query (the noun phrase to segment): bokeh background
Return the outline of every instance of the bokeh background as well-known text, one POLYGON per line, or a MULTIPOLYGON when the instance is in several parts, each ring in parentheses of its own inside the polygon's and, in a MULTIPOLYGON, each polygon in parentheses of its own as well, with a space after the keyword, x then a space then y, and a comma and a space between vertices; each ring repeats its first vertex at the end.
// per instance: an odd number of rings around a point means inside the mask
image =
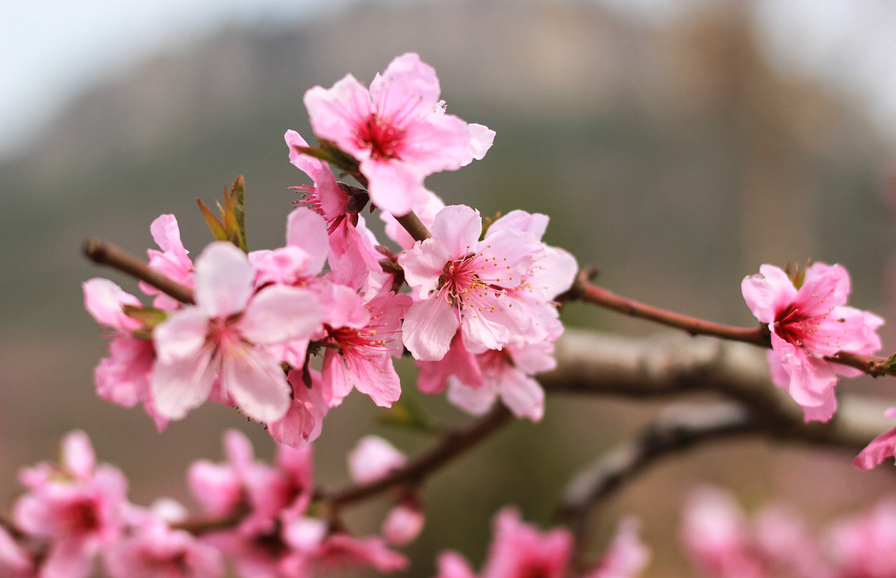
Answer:
MULTIPOLYGON (((262 458, 273 454, 267 433, 226 408, 207 405, 159 435, 142 411, 114 407, 93 395, 92 368, 105 352, 100 330, 82 308, 81 281, 106 275, 136 293, 134 282, 91 265, 79 254, 83 239, 99 235, 141 255, 152 244, 148 225, 161 213, 177 214, 186 247, 196 255, 211 238, 195 206, 197 196, 210 204, 238 174, 246 175, 250 247, 280 247, 294 194, 287 187, 309 183, 288 161, 282 134, 290 127, 310 137, 302 95, 312 85, 328 86, 349 72, 368 83, 395 55, 414 50, 437 69, 450 112, 498 131, 494 146, 483 162, 426 180, 448 203, 467 202, 487 215, 519 208, 552 216, 546 240, 571 250, 583 265, 599 265, 602 283, 616 292, 687 313, 737 325, 754 323, 740 296, 739 282, 763 263, 814 260, 844 263, 853 274, 853 304, 892 317, 896 138, 896 6, 889 2, 689 0, 456 0, 252 2, 248 0, 131 3, 46 1, 3 5, 4 34, 0 38, 0 425, 0 511, 17 495, 16 468, 55 455, 57 440, 74 427, 88 431, 101 459, 118 465, 131 477, 131 500, 143 504, 165 494, 192 505, 184 486, 184 471, 196 457, 220 459, 221 431, 234 426, 251 435, 262 458)), ((436 551, 457 548, 479 565, 484 557, 492 514, 503 504, 518 503, 526 518, 546 526, 563 485, 574 472, 650 420, 663 404, 552 396, 543 424, 517 423, 433 477, 424 490, 429 522, 421 540, 407 550, 414 561, 408 576, 432 577, 436 551)), ((594 552, 599 552, 621 515, 638 515, 655 556, 647 577, 692 576, 678 545, 677 527, 682 501, 694 484, 711 483, 733 490, 749 509, 774 501, 788 503, 813 524, 858 511, 894 490, 888 469, 865 474, 850 469, 851 455, 801 448, 772 448, 761 442, 737 442, 706 448, 657 466, 613 499, 595 520, 594 552)), ((331 488, 346 481, 344 455, 360 436, 374 430, 411 453, 427 446, 429 439, 380 425, 371 401, 354 394, 327 418, 316 452, 320 480, 331 488)), ((563 312, 568 324, 634 335, 654 334, 659 328, 580 305, 563 312)), ((414 395, 412 364, 403 363, 407 393, 449 424, 464 419, 441 400, 414 395)), ((374 531, 387 503, 377 502, 354 511, 350 522, 361 533, 374 531)), ((892 384, 859 379, 843 387, 885 394, 892 384)), ((896 348, 896 331, 885 327, 884 344, 896 348)))

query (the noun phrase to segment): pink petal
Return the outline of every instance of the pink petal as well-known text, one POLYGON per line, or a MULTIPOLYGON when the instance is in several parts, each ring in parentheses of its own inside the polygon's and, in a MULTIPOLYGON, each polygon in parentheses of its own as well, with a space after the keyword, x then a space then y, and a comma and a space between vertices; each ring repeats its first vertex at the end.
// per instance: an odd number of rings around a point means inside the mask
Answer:
POLYGON ((493 405, 497 397, 497 391, 493 383, 488 382, 481 387, 475 388, 465 385, 453 376, 449 376, 448 381, 448 389, 447 398, 449 402, 456 406, 473 415, 484 415, 493 405))
POLYGON ((140 322, 125 315, 123 311, 123 305, 130 305, 138 307, 142 305, 136 297, 126 292, 113 282, 103 278, 93 278, 83 283, 84 303, 87 310, 99 324, 123 331, 130 332, 140 327, 140 322))
POLYGON ((452 205, 444 208, 436 214, 432 228, 433 238, 438 239, 438 243, 444 246, 447 253, 452 259, 458 259, 472 252, 478 242, 482 231, 481 218, 479 212, 465 205, 452 205))
POLYGON ((771 265, 761 265, 759 274, 746 277, 742 283, 742 291, 744 299, 754 316, 762 323, 773 323, 777 314, 782 311, 793 302, 796 297, 797 291, 784 271, 771 265))
POLYGON ((380 160, 371 158, 361 161, 359 169, 369 182, 368 192, 372 203, 382 210, 396 216, 401 216, 410 212, 418 196, 424 193, 423 183, 425 176, 415 165, 392 159, 380 160))
POLYGON ((437 560, 438 570, 437 578, 477 578, 475 573, 467 560, 459 554, 451 551, 447 551, 440 554, 437 560))
POLYGON ((435 69, 431 66, 421 61, 419 55, 415 53, 405 53, 393 59, 387 67, 382 76, 377 78, 371 83, 370 92, 371 96, 378 106, 378 112, 385 117, 390 117, 403 109, 405 103, 410 99, 421 102, 423 106, 430 106, 438 101, 440 94, 440 86, 435 69))
POLYGON ((62 442, 62 463, 74 474, 78 477, 86 480, 92 477, 96 464, 96 457, 90 441, 86 433, 80 430, 76 430, 66 435, 62 442))
POLYGON ((188 253, 185 249, 182 242, 178 224, 175 216, 170 214, 163 214, 154 220, 151 225, 150 230, 153 238, 156 243, 163 251, 172 253, 181 257, 186 257, 188 253))
POLYGON ((872 469, 883 462, 887 457, 896 456, 896 427, 876 437, 864 450, 863 449, 853 461, 854 467, 866 471, 872 469))
POLYGON ((218 241, 207 246, 196 260, 196 279, 195 294, 197 305, 210 317, 227 317, 243 310, 252 295, 254 272, 245 253, 230 242, 218 241))
POLYGON ((380 407, 391 407, 392 403, 399 399, 401 392, 400 379, 395 370, 390 356, 386 354, 377 356, 365 357, 359 355, 349 356, 348 361, 349 370, 355 389, 371 397, 375 404, 380 407))
POLYGON ((329 251, 329 244, 326 221, 322 216, 308 208, 300 207, 291 211, 287 218, 287 226, 286 241, 287 245, 296 246, 306 251, 309 255, 310 259, 307 270, 309 274, 316 275, 322 271, 329 251))
POLYGON ((290 387, 279 361, 258 348, 249 346, 241 350, 224 356, 221 371, 221 382, 222 386, 246 414, 253 419, 266 423, 279 420, 286 414, 290 404, 290 387))
POLYGON ((498 387, 503 403, 519 418, 525 417, 536 423, 543 418, 545 396, 544 391, 536 380, 527 376, 514 367, 509 367, 502 372, 498 387))
POLYGON ((468 126, 471 136, 471 146, 474 160, 482 160, 487 152, 492 147, 496 132, 483 125, 471 122, 468 126))
POLYGON ((304 100, 313 132, 318 138, 334 142, 342 150, 360 160, 369 157, 369 150, 356 144, 354 136, 356 127, 360 122, 365 122, 372 112, 372 103, 365 87, 350 74, 335 83, 331 89, 316 86, 305 92, 304 100))
POLYGON ((197 407, 207 400, 216 377, 216 369, 210 366, 212 352, 203 348, 196 356, 179 359, 173 359, 168 362, 157 361, 153 369, 151 388, 155 407, 159 414, 167 419, 173 420, 182 419, 188 411, 197 407))
POLYGON ((242 318, 235 324, 235 328, 245 339, 255 344, 275 343, 295 339, 311 339, 321 326, 323 317, 318 297, 315 293, 307 289, 275 285, 261 290, 249 303, 242 318))
POLYGON ((544 234, 549 221, 549 217, 543 214, 537 213, 531 214, 525 211, 519 210, 514 210, 501 217, 492 223, 486 235, 486 239, 495 232, 507 229, 515 229, 533 234, 536 238, 540 240, 544 234))
POLYGON ((347 456, 349 472, 353 480, 357 483, 366 483, 383 477, 393 470, 403 467, 408 459, 388 441, 378 436, 368 435, 360 440, 347 456))
POLYGON ((157 359, 162 363, 171 363, 179 359, 195 358, 207 340, 209 319, 207 314, 197 307, 187 307, 172 314, 162 323, 153 330, 153 338, 157 359))
POLYGON ((415 303, 409 309, 402 326, 402 340, 415 359, 423 361, 437 361, 447 354, 450 343, 459 325, 459 321, 455 311, 445 300, 433 298, 415 303))

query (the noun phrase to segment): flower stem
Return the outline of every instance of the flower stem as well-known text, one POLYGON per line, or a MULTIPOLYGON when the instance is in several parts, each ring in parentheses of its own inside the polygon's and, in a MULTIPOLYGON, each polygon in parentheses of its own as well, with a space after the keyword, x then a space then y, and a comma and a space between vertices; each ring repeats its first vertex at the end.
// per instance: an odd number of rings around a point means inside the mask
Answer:
POLYGON ((622 297, 590 283, 589 279, 593 273, 587 269, 579 273, 569 298, 590 303, 634 317, 648 320, 677 329, 681 329, 693 335, 705 335, 767 347, 771 346, 768 332, 761 327, 753 328, 742 328, 723 325, 679 314, 622 297))
POLYGON ((149 267, 147 263, 138 257, 113 244, 97 238, 91 238, 86 240, 83 246, 84 254, 95 263, 112 267, 147 283, 183 303, 190 304, 195 304, 192 289, 170 279, 159 272, 149 267))

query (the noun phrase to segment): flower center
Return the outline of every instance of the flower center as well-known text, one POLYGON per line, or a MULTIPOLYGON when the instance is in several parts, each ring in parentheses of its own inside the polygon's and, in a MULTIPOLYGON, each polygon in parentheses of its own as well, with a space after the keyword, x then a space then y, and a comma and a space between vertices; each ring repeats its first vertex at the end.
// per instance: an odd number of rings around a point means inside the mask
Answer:
POLYGON ((810 341, 817 332, 819 327, 819 322, 827 316, 815 317, 809 317, 800 312, 798 308, 791 304, 790 306, 777 315, 774 324, 774 332, 781 338, 788 342, 803 348, 807 347, 807 341, 810 341))
POLYGON ((399 149, 405 134, 405 130, 395 125, 394 119, 382 119, 376 114, 370 114, 365 122, 361 123, 358 127, 356 137, 361 146, 369 148, 373 159, 400 159, 399 149))
POLYGON ((489 287, 480 280, 475 272, 474 255, 469 255, 460 259, 447 263, 440 279, 440 286, 447 294, 449 304, 458 308, 470 305, 471 300, 485 296, 489 287))

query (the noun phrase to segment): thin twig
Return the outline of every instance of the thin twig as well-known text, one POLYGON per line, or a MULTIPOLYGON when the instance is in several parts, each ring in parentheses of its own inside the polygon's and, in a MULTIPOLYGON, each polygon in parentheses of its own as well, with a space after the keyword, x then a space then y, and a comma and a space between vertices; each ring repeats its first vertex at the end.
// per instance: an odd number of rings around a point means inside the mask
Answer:
POLYGON ((634 317, 648 320, 688 332, 692 335, 704 335, 766 347, 770 346, 769 334, 760 327, 752 328, 742 328, 718 324, 692 317, 679 314, 622 297, 590 283, 589 278, 591 273, 587 270, 583 270, 578 275, 569 298, 590 303, 634 317))
MULTIPOLYGON (((685 331, 693 336, 701 335, 750 344, 766 348, 771 348, 770 332, 767 325, 763 324, 756 328, 743 328, 724 325, 676 313, 623 297, 590 283, 590 278, 593 274, 593 270, 585 269, 579 273, 572 289, 563 296, 565 300, 579 300, 634 317, 652 321, 667 326, 685 331)), ((896 368, 890 364, 888 358, 866 355, 845 351, 841 351, 824 358, 828 361, 854 368, 875 377, 886 375, 896 375, 896 368)))
POLYGON ((415 213, 412 211, 405 215, 397 217, 395 217, 398 222, 415 240, 420 241, 427 239, 431 237, 431 233, 415 213))
POLYGON ((511 414, 503 405, 497 404, 490 412, 483 417, 448 433, 440 443, 426 452, 413 458, 403 467, 392 471, 384 477, 365 484, 351 485, 328 494, 328 501, 335 506, 344 506, 384 492, 397 485, 415 485, 420 483, 425 477, 485 439, 509 421, 511 414))
POLYGON ((90 238, 85 241, 83 248, 84 254, 95 263, 111 267, 147 283, 183 303, 194 304, 193 290, 170 279, 161 273, 149 267, 145 261, 115 245, 97 238, 90 238))

